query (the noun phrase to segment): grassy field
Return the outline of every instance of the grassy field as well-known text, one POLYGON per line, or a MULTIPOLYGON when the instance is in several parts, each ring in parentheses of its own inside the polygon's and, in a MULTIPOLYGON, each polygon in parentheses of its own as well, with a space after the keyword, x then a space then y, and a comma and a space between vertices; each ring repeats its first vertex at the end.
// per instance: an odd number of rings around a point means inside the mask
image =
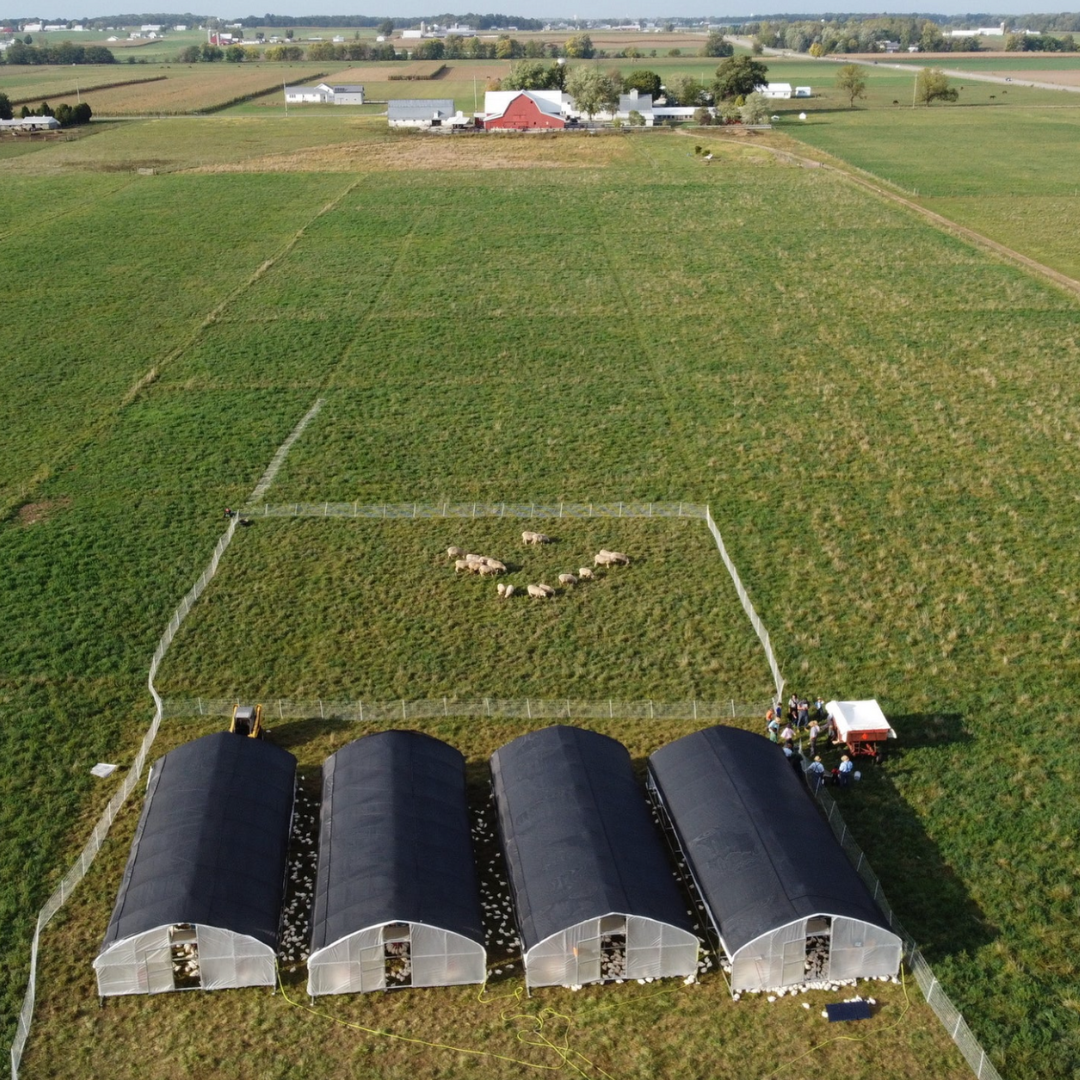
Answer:
MULTIPOLYGON (((853 795, 849 818, 901 917, 1009 1080, 1067 1076, 1080 1047, 1075 990, 1075 755, 1062 737, 1076 675, 1077 606, 1071 562, 1080 418, 1075 301, 825 172, 787 167, 746 140, 658 133, 632 138, 422 140, 347 121, 222 118, 119 125, 0 165, 16 205, 46 215, 13 214, 0 254, 8 301, 28 306, 54 291, 64 317, 29 325, 7 361, 17 401, 5 425, 7 519, 0 532, 10 611, 0 652, 4 782, 28 796, 1 804, 5 1014, 18 1004, 31 914, 111 788, 87 784, 95 760, 129 761, 148 712, 144 670, 162 625, 209 555, 225 505, 237 505, 317 392, 329 400, 278 476, 272 500, 675 500, 709 502, 796 690, 879 698, 901 734, 901 752, 853 795), (237 159, 246 175, 130 176, 131 168, 160 157, 176 168, 237 159), (347 134, 336 157, 322 144, 336 123, 347 134), (717 153, 708 170, 692 154, 695 141, 717 153)), ((336 670, 330 647, 351 622, 348 592, 361 565, 402 568, 357 610, 386 614, 379 633, 424 642, 403 604, 455 626, 489 612, 432 554, 457 537, 353 531, 344 523, 290 522, 248 529, 166 665, 170 688, 297 687, 317 663, 318 683, 386 696, 409 684, 479 693, 545 686, 546 665, 600 694, 615 675, 572 665, 569 632, 530 655, 514 642, 515 675, 497 668, 489 649, 474 685, 462 665, 414 648, 402 670, 354 629, 343 655, 371 671, 336 670), (238 639, 236 625, 251 607, 273 661, 238 639)), ((744 627, 718 642, 730 602, 697 537, 629 536, 646 554, 640 573, 551 609, 512 608, 508 619, 553 619, 595 635, 593 607, 647 654, 615 659, 625 697, 719 685, 729 665, 742 685, 757 678, 744 627)), ((97 1012, 86 963, 101 934, 128 845, 120 831, 53 938, 48 985, 25 1076, 118 1071, 147 1006, 127 1001, 97 1012)), ((629 1075, 684 1075, 687 1059, 714 1074, 753 1057, 772 1076, 816 1036, 727 1005, 706 986, 692 1004, 634 1025, 590 1029, 580 1051, 629 1075), (653 1027, 672 1037, 638 1042, 653 1027)), ((153 1002, 162 1021, 156 1076, 243 1068, 256 1031, 282 1031, 281 998, 240 994, 153 1002), (220 1032, 219 1051, 192 1035, 220 1032)), ((370 1068, 416 1072, 416 1061, 337 1029, 295 1029, 297 1054, 260 1062, 271 1076, 370 1068)), ((905 1025, 903 1049, 833 1046, 802 1073, 898 1076, 948 1074, 933 1027, 905 1025)), ((591 990, 571 999, 584 1018, 617 1002, 591 990)), ((435 731, 482 759, 464 724, 435 731)), ((405 1025, 392 994, 374 1025, 405 1025)), ((645 737, 617 727, 640 757, 645 737)), ((165 739, 198 733, 178 723, 165 739)))
MULTIPOLYGON (((806 123, 786 122, 779 130, 892 183, 925 206, 1080 280, 1080 253, 1072 239, 1080 223, 1080 153, 1074 131, 1080 115, 1080 95, 1057 94, 1056 107, 1021 105, 1040 92, 1011 88, 1008 108, 856 109, 811 116, 806 123), (944 143, 953 150, 948 154, 937 152, 944 143)), ((980 92, 1004 90, 991 84, 981 84, 980 92)), ((967 85, 963 100, 976 85, 967 85)))
MULTIPOLYGON (((469 987, 325 998, 309 1011, 302 964, 283 972, 284 993, 251 990, 111 1000, 99 1010, 92 970, 80 955, 106 924, 139 811, 135 802, 126 811, 75 901, 62 914, 42 963, 47 995, 41 1002, 38 1032, 24 1063, 23 1076, 80 1077, 88 1075, 198 1077, 210 1071, 227 1078, 374 1075, 389 1078, 513 1077, 558 1069, 573 1076, 638 1078, 683 1077, 705 1080, 727 1075, 771 1077, 789 1074, 817 1080, 843 1073, 859 1080, 901 1075, 961 1080, 970 1073, 914 988, 873 982, 862 989, 877 1001, 874 1019, 861 1026, 855 1039, 838 1040, 820 1012, 837 995, 817 992, 768 1004, 762 997, 733 1002, 721 977, 712 972, 689 988, 679 980, 569 990, 544 988, 525 999, 519 962, 496 949, 489 957, 491 979, 485 991, 469 987), (131 1054, 135 1045, 153 1047, 152 1057, 131 1054)), ((422 729, 457 746, 466 755, 473 815, 490 815, 487 758, 496 748, 528 729, 524 723, 473 720, 430 723, 422 729)), ((326 756, 371 727, 330 721, 304 721, 275 727, 274 739, 299 757, 303 785, 317 791, 319 766, 326 756)), ((693 724, 619 721, 588 725, 624 741, 640 769, 651 750, 693 729, 693 724)), ((174 721, 159 736, 159 751, 215 729, 205 722, 174 721)), ((490 883, 502 868, 496 850, 480 852, 482 877, 490 883)))

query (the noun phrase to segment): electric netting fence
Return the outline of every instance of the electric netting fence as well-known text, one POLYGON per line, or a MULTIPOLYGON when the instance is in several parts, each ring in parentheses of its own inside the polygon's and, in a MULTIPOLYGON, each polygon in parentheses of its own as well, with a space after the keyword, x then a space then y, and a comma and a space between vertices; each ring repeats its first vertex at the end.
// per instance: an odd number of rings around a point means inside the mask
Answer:
MULTIPOLYGON (((437 503, 366 504, 333 502, 299 503, 272 506, 260 503, 294 442, 324 403, 319 398, 280 447, 240 513, 246 519, 307 517, 394 520, 495 517, 528 520, 575 518, 688 518, 705 520, 745 612, 763 648, 773 678, 775 701, 781 700, 784 682, 769 636, 750 599, 708 507, 690 503, 613 502, 599 503, 437 503)), ((276 699, 267 703, 268 717, 282 719, 322 718, 356 722, 393 723, 445 717, 462 717, 548 721, 584 719, 692 720, 707 724, 760 716, 768 703, 748 703, 731 700, 675 702, 551 699, 501 699, 485 697, 469 701, 433 700, 380 702, 276 699)), ((11 1050, 12 1078, 16 1080, 29 1033, 35 1003, 40 935, 91 866, 120 808, 137 785, 163 719, 230 715, 236 700, 197 697, 162 701, 153 683, 159 667, 182 622, 214 576, 235 533, 237 518, 233 518, 216 546, 210 562, 174 612, 151 660, 148 685, 155 704, 154 716, 129 771, 98 820, 84 849, 39 913, 32 938, 29 981, 11 1050)), ((869 888, 894 932, 904 941, 907 961, 922 993, 979 1080, 1001 1080, 1000 1075, 941 986, 911 938, 898 923, 865 856, 851 836, 829 791, 817 789, 816 798, 849 858, 869 888)))

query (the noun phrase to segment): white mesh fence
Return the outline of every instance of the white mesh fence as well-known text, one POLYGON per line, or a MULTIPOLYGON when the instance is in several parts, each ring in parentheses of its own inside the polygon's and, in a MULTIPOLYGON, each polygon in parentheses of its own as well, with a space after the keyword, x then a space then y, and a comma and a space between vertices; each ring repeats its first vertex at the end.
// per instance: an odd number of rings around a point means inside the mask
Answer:
POLYGON ((776 702, 782 700, 784 681, 771 646, 769 635, 758 615, 742 583, 737 570, 728 554, 720 532, 713 519, 709 508, 705 506, 703 515, 717 545, 719 552, 732 580, 741 604, 764 649, 774 682, 776 702))
POLYGON ((363 504, 356 502, 316 502, 258 506, 248 505, 240 512, 249 517, 336 517, 387 520, 400 519, 468 518, 500 517, 522 519, 597 518, 707 518, 708 508, 690 503, 611 502, 607 503, 448 503, 363 504))
MULTIPOLYGON (((347 701, 324 699, 273 699, 262 702, 267 721, 317 718, 357 722, 394 723, 449 717, 516 719, 535 721, 626 719, 653 720, 689 720, 711 723, 760 716, 768 706, 768 702, 706 701, 692 700, 679 702, 553 699, 506 699, 485 697, 471 700, 432 699, 385 701, 347 701)), ((201 716, 231 716, 236 698, 195 697, 163 700, 162 718, 197 718, 201 716)))
MULTIPOLYGON (((154 716, 129 770, 97 821, 89 839, 77 859, 39 912, 32 940, 28 984, 17 1022, 16 1033, 10 1050, 12 1078, 16 1080, 30 1030, 36 997, 37 961, 41 933, 84 876, 98 853, 116 815, 139 781, 162 720, 162 702, 153 683, 159 666, 185 617, 216 573, 222 557, 232 541, 238 521, 234 516, 217 543, 210 561, 174 612, 153 654, 148 675, 148 687, 155 704, 154 716)), ((276 453, 248 500, 248 506, 258 503, 272 482, 288 451, 305 427, 321 408, 324 399, 318 399, 276 453)))
MULTIPOLYGON (((830 791, 823 786, 816 784, 812 776, 808 776, 809 785, 841 846, 878 904, 890 927, 903 941, 908 965, 927 1002, 979 1080, 1001 1080, 1001 1076, 957 1009, 945 993, 910 935, 905 931, 885 898, 880 882, 870 866, 865 854, 853 838, 830 791)), ((804 769, 810 762, 803 758, 804 769)))

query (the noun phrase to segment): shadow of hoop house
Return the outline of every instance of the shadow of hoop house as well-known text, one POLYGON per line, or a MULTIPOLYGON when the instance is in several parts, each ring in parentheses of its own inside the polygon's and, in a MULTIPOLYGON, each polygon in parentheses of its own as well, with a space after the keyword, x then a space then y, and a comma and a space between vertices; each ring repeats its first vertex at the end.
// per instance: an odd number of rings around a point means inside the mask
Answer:
POLYGON ((732 968, 732 991, 759 991, 803 984, 897 974, 902 953, 902 940, 893 933, 781 749, 764 737, 737 728, 715 726, 679 739, 650 755, 647 781, 654 798, 667 817, 732 968))
POLYGON ((446 986, 485 982, 486 968, 482 916, 467 804, 464 758, 458 750, 433 737, 413 731, 392 730, 368 735, 344 746, 324 762, 319 854, 307 992, 312 996, 388 989, 396 987, 446 986))
POLYGON ((151 769, 145 802, 110 923, 94 965, 100 996, 275 984, 275 961, 295 790, 296 758, 270 743, 219 731, 183 745, 157 760, 151 769))
POLYGON ((673 870, 624 746, 611 738, 583 729, 559 725, 525 734, 497 750, 491 761, 497 816, 522 946, 527 987, 554 985, 568 986, 619 979, 690 975, 696 971, 699 943, 686 918, 684 901, 673 875, 673 870))

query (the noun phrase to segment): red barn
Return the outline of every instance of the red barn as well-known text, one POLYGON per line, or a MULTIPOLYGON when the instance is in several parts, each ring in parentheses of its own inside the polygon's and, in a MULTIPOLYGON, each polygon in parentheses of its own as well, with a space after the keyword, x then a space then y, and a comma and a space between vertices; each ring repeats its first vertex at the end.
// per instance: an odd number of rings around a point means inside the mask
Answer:
POLYGON ((485 130, 500 130, 564 129, 566 124, 560 92, 513 91, 488 93, 484 104, 491 107, 485 112, 483 123, 485 130))

